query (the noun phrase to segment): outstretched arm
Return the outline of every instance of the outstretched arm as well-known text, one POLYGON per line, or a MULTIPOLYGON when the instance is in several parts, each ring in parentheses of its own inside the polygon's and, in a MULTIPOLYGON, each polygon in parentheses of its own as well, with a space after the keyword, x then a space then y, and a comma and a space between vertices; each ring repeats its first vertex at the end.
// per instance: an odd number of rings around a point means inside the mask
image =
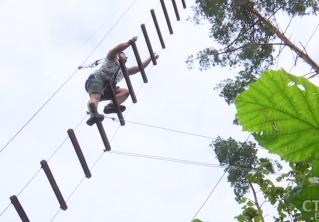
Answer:
MULTIPOLYGON (((127 73, 128 75, 132 75, 138 73, 140 70, 138 66, 132 66, 134 67, 127 68, 127 73)), ((148 58, 142 62, 142 64, 144 68, 148 66, 152 60, 151 61, 151 57, 148 58)), ((154 54, 156 59, 158 59, 159 55, 157 55, 156 53, 154 54)))
POLYGON ((130 46, 130 42, 132 41, 135 42, 137 40, 137 36, 135 36, 132 38, 127 42, 121 43, 116 46, 108 52, 107 57, 108 58, 112 60, 114 60, 118 54, 126 49, 130 46))

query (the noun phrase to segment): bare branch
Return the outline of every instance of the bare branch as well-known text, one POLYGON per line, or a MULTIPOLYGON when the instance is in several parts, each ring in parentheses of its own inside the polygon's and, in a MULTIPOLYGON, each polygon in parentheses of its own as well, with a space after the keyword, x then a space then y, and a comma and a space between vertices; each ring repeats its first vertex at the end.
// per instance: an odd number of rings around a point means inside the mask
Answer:
POLYGON ((286 43, 289 48, 290 48, 307 63, 318 73, 319 73, 319 66, 316 62, 300 49, 285 36, 282 32, 272 25, 270 21, 265 18, 255 9, 246 7, 247 10, 249 10, 257 17, 266 25, 267 25, 272 32, 277 35, 277 37, 281 39, 282 41, 286 43))
POLYGON ((266 222, 264 220, 264 218, 261 207, 258 202, 257 195, 255 190, 251 182, 249 182, 249 185, 253 193, 254 198, 255 200, 255 204, 257 208, 259 213, 260 213, 260 217, 262 222, 266 222))
MULTIPOLYGON (((237 48, 232 49, 228 49, 228 47, 223 48, 225 49, 218 50, 218 54, 225 54, 231 52, 233 52, 246 47, 250 46, 252 44, 247 44, 243 45, 237 48)), ((253 43, 256 45, 262 46, 269 45, 273 45, 288 46, 284 43, 253 43)))
MULTIPOLYGON (((230 47, 243 35, 255 26, 260 20, 258 18, 254 23, 242 32, 242 29, 241 31, 238 35, 230 44, 225 47, 225 48, 229 48, 230 47)), ((281 9, 283 8, 281 7, 280 6, 277 10, 273 10, 275 11, 267 18, 268 20, 272 17, 275 16, 276 13, 281 9)), ((290 25, 290 22, 289 23, 290 25)))

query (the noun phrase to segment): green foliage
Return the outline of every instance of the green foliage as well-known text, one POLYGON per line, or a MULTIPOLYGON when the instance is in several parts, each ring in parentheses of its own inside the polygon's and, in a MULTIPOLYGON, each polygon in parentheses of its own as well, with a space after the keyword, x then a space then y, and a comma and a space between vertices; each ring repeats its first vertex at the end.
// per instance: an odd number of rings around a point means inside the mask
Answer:
MULTIPOLYGON (((319 88, 302 77, 297 77, 287 73, 282 70, 277 71, 267 71, 262 74, 261 78, 254 83, 250 85, 248 90, 242 93, 236 100, 237 116, 244 129, 252 132, 258 142, 264 147, 274 153, 279 154, 282 158, 292 162, 291 167, 295 169, 294 173, 295 183, 299 185, 290 191, 287 200, 294 205, 300 210, 302 218, 308 221, 315 221, 319 219, 319 165, 317 148, 319 140, 318 134, 319 128, 319 88)), ((275 192, 281 192, 279 189, 275 192)), ((282 178, 277 179, 282 181, 282 178)))
POLYGON ((249 188, 249 182, 247 178, 248 173, 252 171, 256 166, 258 164, 258 160, 256 155, 257 151, 254 143, 248 142, 241 143, 231 138, 225 140, 219 137, 213 142, 214 150, 220 163, 222 166, 226 166, 228 173, 228 180, 234 188, 235 198, 239 202, 247 192, 249 188))
POLYGON ((260 218, 260 216, 258 212, 255 208, 251 207, 253 206, 253 203, 251 203, 252 206, 247 207, 246 205, 244 208, 242 214, 239 215, 235 217, 236 220, 240 222, 249 222, 253 221, 257 222, 261 221, 260 218))
POLYGON ((202 20, 208 21, 211 25, 209 36, 214 39, 214 46, 202 50, 195 55, 191 55, 186 61, 191 68, 196 60, 199 63, 200 69, 204 70, 216 66, 240 67, 241 68, 234 80, 229 79, 219 84, 219 88, 222 88, 220 95, 224 97, 227 103, 233 103, 237 95, 246 89, 248 84, 254 81, 258 78, 261 71, 266 69, 275 62, 273 55, 275 45, 283 45, 284 43, 277 41, 277 37, 273 31, 266 25, 259 20, 252 12, 253 7, 266 19, 275 24, 275 19, 274 14, 279 11, 284 12, 289 16, 300 16, 318 12, 318 0, 291 0, 287 1, 281 0, 242 0, 238 1, 228 0, 196 0, 196 5, 194 8, 194 16, 193 20, 198 24, 202 20))
POLYGON ((237 111, 237 118, 245 130, 252 132, 259 143, 274 153, 278 154, 283 158, 290 161, 296 161, 312 159, 318 159, 317 145, 319 142, 319 89, 303 77, 297 77, 289 74, 282 70, 277 71, 266 71, 258 81, 250 85, 249 89, 243 93, 238 97, 236 103, 237 111))
POLYGON ((251 83, 255 82, 256 80, 256 76, 250 71, 244 70, 239 72, 239 76, 238 74, 235 78, 235 80, 231 79, 226 79, 219 83, 215 89, 221 89, 220 96, 224 98, 228 105, 229 105, 235 102, 235 98, 236 98, 238 94, 246 90, 247 86, 251 83))
POLYGON ((228 174, 227 178, 234 190, 236 200, 239 204, 243 205, 242 209, 243 209, 242 213, 235 218, 239 221, 264 221, 262 209, 258 202, 258 197, 254 194, 254 200, 250 200, 246 196, 249 190, 256 195, 254 186, 257 186, 262 192, 264 197, 270 204, 278 206, 278 221, 283 221, 290 214, 286 212, 288 208, 294 209, 290 204, 286 202, 284 198, 287 193, 291 191, 290 187, 286 188, 286 189, 275 185, 271 180, 267 179, 267 175, 275 173, 275 166, 281 170, 280 164, 276 163, 275 164, 270 160, 266 158, 258 158, 256 146, 253 142, 238 142, 231 138, 225 140, 219 137, 212 143, 214 150, 221 165, 226 167, 228 174))

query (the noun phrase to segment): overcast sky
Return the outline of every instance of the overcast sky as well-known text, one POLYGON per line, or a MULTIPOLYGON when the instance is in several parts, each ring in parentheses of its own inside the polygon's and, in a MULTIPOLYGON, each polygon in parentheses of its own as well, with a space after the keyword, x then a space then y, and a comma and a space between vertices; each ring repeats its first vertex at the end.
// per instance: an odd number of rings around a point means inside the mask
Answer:
MULTIPOLYGON (((1 28, 0 55, 1 77, 0 94, 2 106, 0 118, 0 148, 4 148, 0 153, 0 221, 20 221, 9 199, 10 195, 17 195, 31 221, 154 221, 191 221, 223 173, 222 168, 188 164, 156 159, 160 157, 214 164, 218 163, 209 145, 214 137, 221 136, 225 138, 231 137, 244 141, 248 134, 241 131, 241 127, 232 125, 235 109, 227 105, 213 88, 221 80, 232 76, 234 70, 215 68, 201 73, 198 69, 187 70, 185 62, 187 56, 215 43, 208 36, 208 25, 195 26, 185 19, 192 14, 190 7, 194 1, 187 1, 187 9, 183 11, 181 2, 177 0, 181 21, 177 23, 170 0, 166 3, 175 34, 169 34, 158 0, 78 1, 72 0, 42 1, 38 0, 22 1, 0 0, 0 20, 1 28), (125 113, 126 125, 119 128, 119 123, 108 119, 117 115, 108 115, 103 123, 113 152, 103 153, 103 145, 97 129, 86 125, 86 105, 88 97, 84 89, 84 81, 94 69, 76 70, 79 65, 88 64, 105 56, 109 48, 138 34, 137 46, 143 59, 149 56, 140 27, 142 23, 146 24, 154 50, 160 54, 157 67, 150 65, 146 70, 150 83, 144 84, 139 73, 131 78, 138 102, 132 105, 130 97, 125 104, 128 108, 125 113), (68 211, 62 211, 40 166, 41 159, 47 160, 64 197, 67 201, 68 211), (86 180, 66 132, 70 127, 74 130, 92 173, 92 179, 86 180), (166 44, 166 49, 161 49, 149 12, 153 8, 156 12, 166 44), (188 135, 154 127, 158 127, 197 134, 205 137, 188 135), (9 140, 25 125, 24 129, 8 144, 9 140)), ((205 221, 231 221, 241 211, 235 202, 232 189, 224 178, 197 216, 205 221)), ((319 22, 316 16, 309 19, 294 20, 286 34, 296 43, 305 45, 319 22)), ((317 31, 307 46, 307 52, 318 62, 319 55, 316 45, 318 37, 317 31)), ((283 67, 289 71, 292 66, 293 56, 289 51, 284 51, 280 59, 281 64, 277 68, 283 67)), ((297 66, 291 70, 300 75, 307 73, 309 69, 298 60, 297 66)), ((128 67, 136 64, 132 50, 128 49, 128 67)), ((280 18, 280 27, 284 29, 289 20, 280 18)), ((99 112, 103 110, 104 102, 99 106, 99 112)), ((120 85, 125 87, 124 80, 120 85)))

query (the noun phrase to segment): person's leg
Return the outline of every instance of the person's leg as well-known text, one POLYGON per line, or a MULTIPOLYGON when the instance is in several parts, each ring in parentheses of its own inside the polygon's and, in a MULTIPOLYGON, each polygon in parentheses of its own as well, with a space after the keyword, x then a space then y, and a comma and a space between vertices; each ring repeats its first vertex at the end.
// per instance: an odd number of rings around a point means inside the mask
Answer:
POLYGON ((101 100, 104 88, 103 87, 103 82, 97 79, 90 79, 92 80, 88 80, 86 84, 86 89, 89 94, 90 98, 87 105, 88 106, 88 110, 90 114, 90 118, 87 120, 87 124, 91 126, 98 121, 103 121, 104 117, 104 115, 98 113, 98 104, 101 100), (96 113, 93 114, 90 108, 90 104, 94 104, 96 108, 96 113))
MULTIPOLYGON (((122 105, 119 104, 121 104, 127 99, 129 95, 129 91, 126 89, 117 87, 114 91, 115 91, 115 98, 117 102, 119 105, 120 111, 123 112, 125 111, 126 107, 122 105)), ((104 109, 104 113, 108 114, 111 113, 115 113, 117 112, 116 108, 113 103, 113 101, 110 102, 110 103, 106 105, 104 109)))
POLYGON ((89 104, 94 104, 97 110, 98 110, 98 103, 102 100, 102 96, 104 92, 104 86, 103 81, 99 80, 101 79, 97 79, 94 77, 90 77, 93 75, 91 75, 85 84, 85 88, 88 93, 90 98, 87 104, 88 108, 88 111, 91 112, 89 104))
POLYGON ((101 95, 97 93, 92 93, 88 102, 88 109, 91 116, 87 121, 87 124, 91 126, 98 121, 103 121, 104 117, 101 113, 100 115, 97 111, 95 114, 93 114, 90 108, 90 104, 94 104, 96 108, 96 112, 97 110, 98 104, 99 103, 101 99, 101 95))
POLYGON ((90 110, 89 105, 93 103, 95 106, 97 110, 98 104, 99 103, 101 99, 101 95, 97 93, 92 93, 90 96, 90 98, 87 105, 88 105, 88 109, 90 113, 90 110))
POLYGON ((121 88, 117 88, 115 91, 115 96, 118 103, 121 104, 127 99, 129 95, 129 91, 127 89, 121 88))

